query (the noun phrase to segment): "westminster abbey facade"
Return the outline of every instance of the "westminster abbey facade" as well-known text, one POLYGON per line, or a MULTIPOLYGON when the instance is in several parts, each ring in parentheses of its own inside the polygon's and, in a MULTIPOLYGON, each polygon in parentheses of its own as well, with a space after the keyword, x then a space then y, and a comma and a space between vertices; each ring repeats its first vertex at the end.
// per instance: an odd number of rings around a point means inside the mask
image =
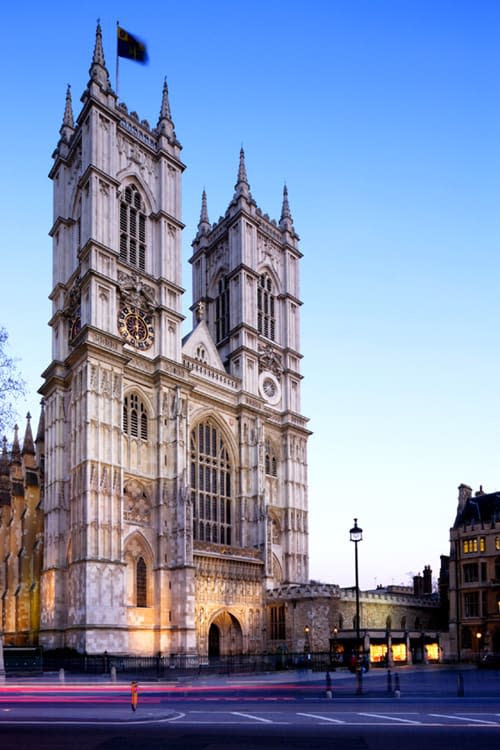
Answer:
MULTIPOLYGON (((204 192, 196 237, 192 243, 192 331, 182 339, 181 216, 181 147, 174 129, 166 83, 159 95, 160 115, 154 128, 119 102, 110 82, 98 25, 88 84, 76 117, 69 88, 50 177, 54 184, 52 312, 52 359, 44 374, 43 489, 33 519, 43 510, 43 560, 32 584, 35 595, 28 632, 38 620, 37 641, 45 648, 72 648, 86 653, 175 654, 220 654, 261 652, 264 648, 266 591, 282 584, 302 584, 308 580, 307 420, 301 415, 299 249, 285 187, 280 221, 271 220, 258 207, 250 191, 243 150, 240 154, 235 188, 223 218, 211 225, 204 192)), ((19 632, 13 582, 5 587, 4 638, 19 632)))

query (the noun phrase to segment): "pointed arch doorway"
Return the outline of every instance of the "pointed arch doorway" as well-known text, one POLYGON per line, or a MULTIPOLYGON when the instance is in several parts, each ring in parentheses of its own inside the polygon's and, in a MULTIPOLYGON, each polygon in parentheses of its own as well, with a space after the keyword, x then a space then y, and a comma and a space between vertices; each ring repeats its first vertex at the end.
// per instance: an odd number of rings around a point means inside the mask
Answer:
POLYGON ((225 610, 216 616, 210 626, 208 636, 208 654, 209 658, 239 654, 243 653, 243 636, 241 626, 236 617, 225 610))

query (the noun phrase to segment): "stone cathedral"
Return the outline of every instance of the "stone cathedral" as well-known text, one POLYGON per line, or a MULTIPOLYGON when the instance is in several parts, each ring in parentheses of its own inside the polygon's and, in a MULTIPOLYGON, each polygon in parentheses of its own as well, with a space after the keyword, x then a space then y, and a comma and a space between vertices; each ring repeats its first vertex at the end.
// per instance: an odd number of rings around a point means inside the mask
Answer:
POLYGON ((243 149, 240 154, 235 188, 224 216, 216 223, 209 222, 206 194, 202 196, 200 220, 192 246, 192 330, 182 338, 181 217, 181 147, 174 129, 166 83, 158 100, 161 114, 154 129, 118 100, 110 82, 98 24, 89 80, 76 119, 69 88, 51 173, 53 197, 52 361, 44 373, 44 553, 40 587, 40 643, 46 648, 68 647, 89 653, 171 654, 228 654, 261 652, 264 648, 267 591, 308 582, 307 420, 301 415, 299 249, 285 187, 279 222, 260 211, 250 191, 243 149))

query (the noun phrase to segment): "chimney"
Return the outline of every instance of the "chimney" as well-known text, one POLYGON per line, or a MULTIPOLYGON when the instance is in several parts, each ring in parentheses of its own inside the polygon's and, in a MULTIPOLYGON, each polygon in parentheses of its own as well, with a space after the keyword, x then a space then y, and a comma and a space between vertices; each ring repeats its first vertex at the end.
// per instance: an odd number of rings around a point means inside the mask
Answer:
POLYGON ((420 574, 413 576, 413 583, 414 595, 417 596, 422 596, 423 594, 423 590, 424 586, 423 582, 423 578, 421 574, 420 574))
POLYGON ((461 513, 463 510, 467 501, 471 498, 472 494, 472 488, 462 483, 458 488, 458 507, 457 512, 461 513))
POLYGON ((430 565, 424 566, 423 581, 423 594, 428 595, 432 594, 432 571, 430 565))

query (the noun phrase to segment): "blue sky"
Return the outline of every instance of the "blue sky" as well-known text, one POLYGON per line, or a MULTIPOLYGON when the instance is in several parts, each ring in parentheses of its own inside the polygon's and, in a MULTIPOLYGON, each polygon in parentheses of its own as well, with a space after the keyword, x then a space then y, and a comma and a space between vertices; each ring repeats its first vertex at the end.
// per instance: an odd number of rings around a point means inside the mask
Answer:
POLYGON ((353 584, 353 550, 347 535, 355 515, 365 532, 359 552, 361 586, 405 583, 428 563, 438 573, 440 555, 448 553, 459 482, 493 491, 500 486, 499 332, 500 152, 500 4, 483 0, 313 0, 309 2, 258 0, 249 5, 220 0, 143 5, 126 1, 118 3, 10 3, 3 11, 3 116, 0 121, 2 175, 1 323, 10 333, 10 348, 30 386, 31 395, 19 409, 38 415, 40 375, 50 360, 50 307, 52 188, 47 176, 62 117, 67 83, 71 83, 75 113, 88 78, 97 18, 101 19, 107 67, 115 85, 115 21, 147 41, 151 64, 145 67, 123 60, 120 64, 119 98, 154 125, 158 117, 164 75, 168 79, 172 112, 187 168, 183 183, 185 313, 190 302, 190 245, 199 216, 201 192, 206 188, 211 222, 224 213, 233 193, 240 146, 245 148, 249 184, 260 208, 279 219, 283 182, 288 185, 291 208, 302 249, 303 408, 313 432, 309 446, 310 578, 348 585, 353 584))

